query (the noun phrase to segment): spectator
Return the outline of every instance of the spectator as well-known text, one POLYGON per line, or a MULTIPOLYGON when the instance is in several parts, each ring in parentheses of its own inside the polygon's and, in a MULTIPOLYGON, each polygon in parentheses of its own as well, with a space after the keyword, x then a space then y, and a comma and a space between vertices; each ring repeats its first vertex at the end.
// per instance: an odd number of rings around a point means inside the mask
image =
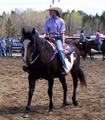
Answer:
POLYGON ((7 56, 10 56, 11 54, 11 40, 9 39, 7 39, 6 44, 6 52, 7 56))
POLYGON ((1 39, 0 41, 0 56, 2 56, 2 50, 1 43, 1 39))
POLYGON ((1 41, 1 45, 2 51, 4 56, 6 56, 6 43, 4 39, 1 41))

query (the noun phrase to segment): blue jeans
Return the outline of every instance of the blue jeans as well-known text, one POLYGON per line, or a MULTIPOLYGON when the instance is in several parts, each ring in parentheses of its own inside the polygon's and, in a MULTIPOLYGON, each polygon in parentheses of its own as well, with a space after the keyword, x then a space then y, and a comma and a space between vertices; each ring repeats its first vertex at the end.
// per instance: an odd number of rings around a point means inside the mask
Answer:
POLYGON ((96 39, 96 41, 98 44, 98 50, 101 50, 102 42, 100 39, 96 39))
POLYGON ((2 50, 0 48, 0 56, 2 56, 2 50))
POLYGON ((8 47, 6 51, 6 55, 9 56, 11 55, 11 47, 8 47))
POLYGON ((6 56, 6 48, 4 47, 2 47, 3 55, 6 56))
POLYGON ((66 67, 65 59, 65 55, 63 51, 62 41, 60 40, 56 40, 55 45, 56 43, 56 48, 57 48, 60 59, 62 63, 62 65, 66 67))

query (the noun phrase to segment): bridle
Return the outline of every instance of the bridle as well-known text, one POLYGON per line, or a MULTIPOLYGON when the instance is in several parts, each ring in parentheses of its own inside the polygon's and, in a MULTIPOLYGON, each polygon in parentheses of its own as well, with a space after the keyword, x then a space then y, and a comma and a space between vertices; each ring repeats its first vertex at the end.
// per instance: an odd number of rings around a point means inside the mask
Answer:
MULTIPOLYGON (((29 65, 33 66, 34 68, 38 68, 43 67, 49 64, 55 57, 58 51, 55 49, 54 48, 53 54, 49 60, 43 64, 37 65, 39 66, 34 65, 34 64, 39 57, 40 56, 40 52, 31 62, 30 60, 29 65)), ((35 51, 33 49, 34 52, 32 54, 33 57, 35 51)))
MULTIPOLYGON (((50 59, 46 62, 44 64, 40 64, 40 65, 35 65, 35 63, 38 59, 40 57, 40 53, 37 54, 37 55, 35 56, 35 54, 37 51, 36 45, 33 45, 33 48, 32 48, 32 53, 31 53, 32 61, 29 62, 27 65, 29 65, 29 66, 33 66, 34 68, 40 68, 40 67, 43 67, 49 64, 55 57, 58 51, 56 49, 53 49, 53 53, 50 59), (34 57, 35 56, 35 57, 34 57)), ((23 43, 23 41, 26 39, 22 40, 22 43, 23 43)))

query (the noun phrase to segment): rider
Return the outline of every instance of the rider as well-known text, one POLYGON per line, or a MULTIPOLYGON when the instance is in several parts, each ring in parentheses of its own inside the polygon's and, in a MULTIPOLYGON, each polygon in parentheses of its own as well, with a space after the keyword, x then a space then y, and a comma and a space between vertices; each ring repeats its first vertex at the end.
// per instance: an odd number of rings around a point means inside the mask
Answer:
POLYGON ((102 42, 100 38, 100 30, 97 30, 96 35, 96 41, 98 44, 98 50, 100 53, 101 50, 102 42))
POLYGON ((85 52, 85 47, 86 39, 87 39, 84 34, 84 30, 81 30, 80 37, 80 41, 83 45, 83 49, 85 52))
POLYGON ((64 71, 66 74, 70 71, 71 68, 69 67, 68 66, 72 66, 70 64, 71 63, 67 61, 67 58, 66 58, 64 53, 63 51, 63 47, 65 47, 65 24, 64 20, 60 17, 60 13, 62 13, 62 9, 58 7, 54 7, 50 5, 50 8, 46 10, 49 11, 50 16, 51 16, 46 22, 44 29, 44 33, 43 38, 44 38, 48 35, 56 39, 55 40, 56 47, 58 51, 59 57, 62 63, 64 71), (66 63, 67 62, 69 63, 68 65, 67 67, 66 63))

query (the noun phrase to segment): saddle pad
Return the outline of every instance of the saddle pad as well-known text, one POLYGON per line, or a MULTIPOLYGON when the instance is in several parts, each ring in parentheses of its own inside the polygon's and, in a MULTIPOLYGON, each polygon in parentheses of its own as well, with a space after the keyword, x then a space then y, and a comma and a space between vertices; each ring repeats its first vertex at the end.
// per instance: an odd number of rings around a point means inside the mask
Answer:
MULTIPOLYGON (((74 46, 68 45, 70 44, 65 43, 65 48, 63 50, 65 54, 67 54, 73 51, 74 50, 74 46)), ((56 45, 46 40, 52 47, 54 50, 56 49, 56 45)))
POLYGON ((65 48, 64 50, 63 48, 64 53, 67 54, 73 51, 74 50, 74 46, 70 46, 70 45, 66 43, 65 48))

